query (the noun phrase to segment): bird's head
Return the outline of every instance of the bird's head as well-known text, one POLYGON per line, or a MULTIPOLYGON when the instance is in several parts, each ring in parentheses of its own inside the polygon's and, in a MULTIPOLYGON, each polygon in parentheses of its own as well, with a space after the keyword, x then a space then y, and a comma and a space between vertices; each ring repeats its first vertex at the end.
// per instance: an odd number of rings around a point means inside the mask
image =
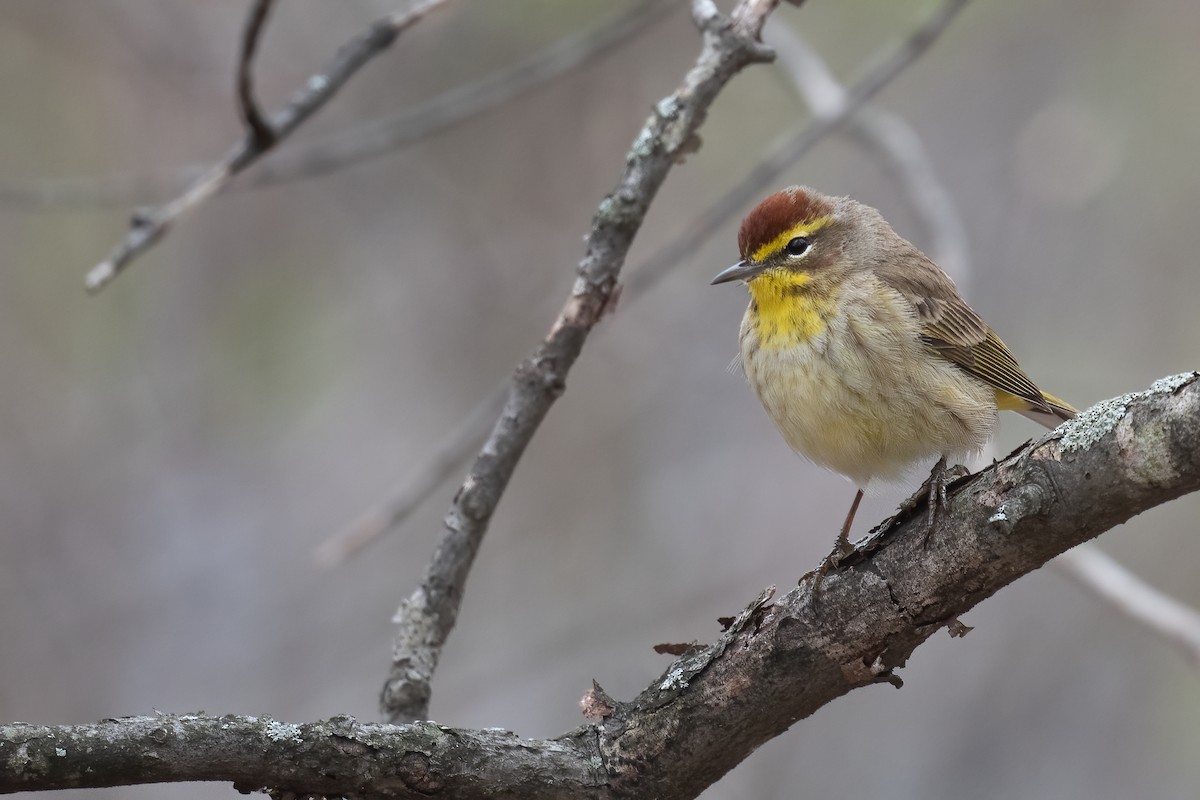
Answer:
POLYGON ((739 280, 751 284, 762 277, 766 283, 785 285, 808 285, 840 280, 858 264, 869 263, 869 259, 859 258, 858 245, 875 238, 870 235, 876 228, 871 209, 847 198, 829 197, 804 186, 793 186, 768 196, 743 219, 738 237, 741 260, 718 274, 711 282, 716 284, 739 280))

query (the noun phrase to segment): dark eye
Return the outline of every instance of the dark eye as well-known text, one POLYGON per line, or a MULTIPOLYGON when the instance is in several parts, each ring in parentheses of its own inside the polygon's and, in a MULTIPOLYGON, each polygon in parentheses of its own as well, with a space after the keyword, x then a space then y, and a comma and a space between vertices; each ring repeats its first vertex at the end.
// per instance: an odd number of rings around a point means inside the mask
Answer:
POLYGON ((803 255, 810 248, 810 242, 808 238, 804 237, 796 237, 789 241, 784 248, 785 253, 790 256, 795 257, 803 255))

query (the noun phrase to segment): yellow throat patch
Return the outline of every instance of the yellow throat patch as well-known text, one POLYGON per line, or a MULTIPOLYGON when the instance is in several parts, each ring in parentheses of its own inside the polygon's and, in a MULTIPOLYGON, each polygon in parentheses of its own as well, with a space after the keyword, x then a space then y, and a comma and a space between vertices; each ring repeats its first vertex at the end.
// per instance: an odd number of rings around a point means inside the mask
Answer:
POLYGON ((767 271, 750 281, 748 287, 752 298, 751 315, 760 347, 771 349, 782 349, 806 342, 825 331, 827 319, 834 313, 837 301, 836 294, 817 291, 811 286, 812 278, 808 273, 780 269, 767 271))

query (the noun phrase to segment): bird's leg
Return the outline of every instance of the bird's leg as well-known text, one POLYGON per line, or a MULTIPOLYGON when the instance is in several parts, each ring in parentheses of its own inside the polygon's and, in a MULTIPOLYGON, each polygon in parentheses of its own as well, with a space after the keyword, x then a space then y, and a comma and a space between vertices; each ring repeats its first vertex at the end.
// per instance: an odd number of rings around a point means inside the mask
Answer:
POLYGON ((814 599, 825 576, 831 569, 835 569, 840 565, 841 559, 853 552, 854 548, 849 539, 849 533, 858 508, 864 493, 860 487, 856 492, 855 496, 844 522, 841 528, 834 548, 822 563, 816 572, 812 592, 814 599))
POLYGON ((841 556, 847 555, 854 550, 849 540, 849 534, 854 519, 860 503, 865 493, 860 487, 856 493, 838 536, 835 548, 835 552, 839 552, 841 556))
POLYGON ((942 456, 935 464, 926 483, 915 497, 919 497, 924 491, 928 492, 927 528, 922 541, 923 547, 927 548, 936 523, 939 512, 944 510, 948 503, 947 490, 948 484, 970 473, 962 464, 947 468, 946 456, 942 456))

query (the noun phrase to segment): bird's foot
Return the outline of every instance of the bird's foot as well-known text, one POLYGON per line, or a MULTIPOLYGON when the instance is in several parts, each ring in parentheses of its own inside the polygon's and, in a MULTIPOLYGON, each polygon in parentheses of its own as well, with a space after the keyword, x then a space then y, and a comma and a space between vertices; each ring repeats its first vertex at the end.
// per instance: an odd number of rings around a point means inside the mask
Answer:
POLYGON ((947 466, 944 455, 935 464, 929 477, 913 496, 904 501, 900 507, 905 511, 911 511, 923 500, 927 499, 927 526, 922 541, 922 546, 927 548, 935 528, 939 514, 944 511, 948 503, 947 486, 956 480, 971 474, 964 465, 947 466))
POLYGON ((842 560, 854 553, 855 548, 844 534, 839 535, 832 550, 825 558, 815 572, 811 592, 812 603, 815 605, 821 586, 827 574, 831 571, 837 571, 840 567, 842 560))
POLYGON ((819 590, 825 576, 831 569, 835 570, 839 568, 842 559, 855 552, 855 547, 849 542, 849 533, 858 508, 864 494, 863 490, 859 488, 856 493, 847 515, 839 532, 834 548, 818 568, 815 573, 811 594, 812 602, 815 604, 819 590))

